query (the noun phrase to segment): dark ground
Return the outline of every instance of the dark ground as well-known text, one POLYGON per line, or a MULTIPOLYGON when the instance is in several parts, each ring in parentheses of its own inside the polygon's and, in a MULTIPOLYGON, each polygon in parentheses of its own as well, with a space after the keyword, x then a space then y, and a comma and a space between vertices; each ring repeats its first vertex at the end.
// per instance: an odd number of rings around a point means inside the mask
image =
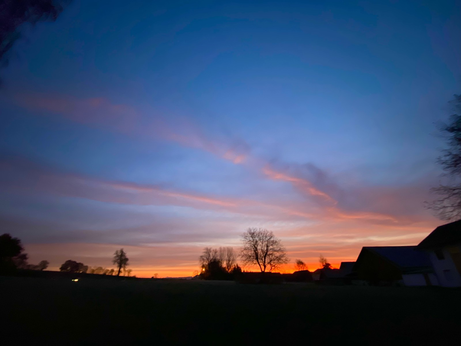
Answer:
POLYGON ((227 282, 167 280, 98 280, 84 279, 78 282, 62 279, 0 277, 0 290, 1 298, 0 313, 4 320, 1 324, 0 344, 5 345, 214 345, 323 345, 331 344, 350 345, 461 345, 461 289, 392 287, 316 286, 311 284, 245 285, 227 282))

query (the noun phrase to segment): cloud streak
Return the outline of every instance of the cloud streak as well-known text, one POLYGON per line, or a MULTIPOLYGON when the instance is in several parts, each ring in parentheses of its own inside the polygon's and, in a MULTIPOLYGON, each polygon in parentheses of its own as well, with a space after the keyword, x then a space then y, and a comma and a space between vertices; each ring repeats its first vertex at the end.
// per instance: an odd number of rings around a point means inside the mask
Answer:
POLYGON ((284 181, 293 184, 295 188, 309 196, 318 197, 332 204, 338 204, 334 199, 324 192, 321 191, 314 186, 311 182, 306 179, 299 178, 297 177, 291 176, 285 173, 277 172, 272 169, 268 167, 264 167, 262 171, 269 179, 276 180, 284 181))
MULTIPOLYGON (((249 156, 251 151, 247 143, 239 138, 226 143, 221 141, 211 140, 194 124, 189 120, 183 119, 176 123, 174 127, 162 116, 156 116, 149 123, 142 126, 143 118, 141 112, 125 105, 115 104, 103 98, 78 99, 56 95, 50 96, 39 94, 26 94, 16 98, 16 102, 32 111, 46 111, 66 118, 72 121, 99 128, 138 137, 160 139, 177 143, 183 146, 201 150, 237 164, 250 163, 246 166, 251 168, 251 161, 259 162, 261 171, 266 178, 270 180, 289 183, 299 193, 309 199, 309 204, 304 207, 297 206, 283 207, 270 204, 272 209, 277 209, 286 213, 308 219, 315 218, 332 218, 340 220, 362 219, 372 221, 397 222, 396 217, 386 213, 371 210, 363 211, 370 202, 363 203, 356 211, 349 209, 355 205, 347 195, 353 195, 363 200, 371 199, 368 192, 362 188, 346 192, 341 190, 336 183, 331 180, 326 173, 312 164, 308 164, 300 166, 284 165, 278 169, 267 163, 262 163, 249 156)), ((196 202, 225 207, 234 208, 243 202, 220 200, 203 196, 173 191, 167 192, 158 187, 150 186, 123 185, 113 181, 114 186, 131 195, 130 190, 144 192, 136 196, 124 196, 120 193, 112 199, 121 203, 137 203, 142 204, 149 203, 147 196, 149 194, 166 199, 177 199, 192 202, 196 202)), ((99 185, 109 187, 110 183, 99 181, 99 185)), ((256 205, 255 201, 242 203, 256 205)), ((392 196, 387 197, 395 203, 392 196)))
POLYGON ((216 198, 195 193, 167 190, 161 186, 128 182, 105 180, 87 176, 65 172, 41 165, 23 158, 3 158, 0 162, 2 182, 0 184, 4 190, 19 191, 26 193, 50 193, 65 196, 85 198, 111 203, 134 204, 144 205, 155 204, 180 205, 197 207, 201 205, 207 205, 211 207, 222 207, 233 208, 238 206, 238 202, 223 198, 216 198))
MULTIPOLYGON (((292 185, 295 190, 315 203, 311 207, 317 214, 317 219, 322 219, 326 220, 331 219, 338 220, 365 220, 375 222, 398 222, 398 218, 393 215, 379 212, 367 211, 369 212, 349 210, 340 207, 340 203, 328 193, 323 191, 307 178, 304 178, 291 174, 287 171, 277 171, 267 165, 262 170, 263 174, 268 178, 272 180, 286 182, 292 185)), ((327 174, 310 164, 308 167, 311 171, 313 167, 318 175, 320 172, 324 182, 327 178, 327 174)), ((336 194, 341 195, 336 183, 331 183, 328 185, 335 186, 336 194)), ((360 197, 355 190, 346 192, 354 194, 359 198, 364 197, 363 193, 360 197)), ((294 215, 303 215, 303 212, 293 211, 294 215)), ((306 213, 305 217, 310 217, 306 213)), ((313 213, 311 213, 311 218, 313 213)))
POLYGON ((201 129, 188 118, 172 118, 159 114, 154 110, 142 111, 123 104, 115 104, 105 98, 97 97, 81 99, 60 95, 50 95, 35 93, 14 95, 13 99, 16 105, 27 109, 33 113, 50 114, 78 123, 88 126, 95 127, 99 129, 150 140, 160 140, 173 142, 185 147, 199 149, 236 164, 242 164, 248 156, 250 150, 248 144, 240 138, 224 138, 215 139, 205 135, 201 129))

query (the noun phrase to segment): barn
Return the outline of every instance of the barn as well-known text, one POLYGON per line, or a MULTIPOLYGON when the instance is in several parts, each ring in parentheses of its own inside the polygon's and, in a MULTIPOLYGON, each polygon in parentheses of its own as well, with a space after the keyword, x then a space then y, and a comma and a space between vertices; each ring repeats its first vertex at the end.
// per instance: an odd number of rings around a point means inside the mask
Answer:
POLYGON ((354 266, 353 270, 359 280, 363 280, 374 285, 385 285, 400 284, 408 286, 423 286, 438 285, 438 281, 433 271, 429 257, 427 253, 418 250, 416 246, 386 246, 382 247, 363 247, 354 266))

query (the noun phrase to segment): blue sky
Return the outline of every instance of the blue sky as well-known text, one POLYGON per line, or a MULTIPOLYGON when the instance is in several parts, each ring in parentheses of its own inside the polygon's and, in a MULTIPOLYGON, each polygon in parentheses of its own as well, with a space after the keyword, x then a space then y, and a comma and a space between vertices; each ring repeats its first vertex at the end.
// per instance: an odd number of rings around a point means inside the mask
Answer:
POLYGON ((448 100, 461 89, 461 7, 457 1, 362 1, 241 1, 95 2, 73 1, 55 23, 39 23, 35 28, 23 27, 24 37, 13 49, 10 65, 0 71, 3 85, 0 91, 2 190, 0 220, 6 232, 21 237, 33 261, 47 255, 56 268, 70 256, 90 264, 110 266, 110 256, 119 245, 131 249, 133 269, 139 276, 156 271, 164 275, 183 275, 195 269, 202 246, 239 246, 239 235, 248 227, 263 227, 273 230, 285 243, 290 256, 313 264, 322 252, 335 263, 355 258, 361 246, 374 244, 387 245, 416 243, 439 222, 423 206, 430 188, 438 183, 440 171, 435 162, 444 144, 437 132, 437 124, 449 116, 448 100))

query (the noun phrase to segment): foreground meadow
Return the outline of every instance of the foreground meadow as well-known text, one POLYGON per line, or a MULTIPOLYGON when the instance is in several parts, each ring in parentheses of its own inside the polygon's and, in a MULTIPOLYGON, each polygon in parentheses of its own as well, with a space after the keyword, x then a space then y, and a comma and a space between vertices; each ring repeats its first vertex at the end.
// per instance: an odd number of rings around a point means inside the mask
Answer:
POLYGON ((388 287, 318 286, 307 284, 258 285, 243 285, 230 282, 171 280, 83 280, 76 282, 60 279, 14 278, 0 277, 1 313, 7 320, 2 325, 1 339, 3 345, 21 344, 42 345, 151 345, 168 344, 232 345, 314 344, 431 345, 442 343, 459 344, 461 320, 461 289, 388 287))

